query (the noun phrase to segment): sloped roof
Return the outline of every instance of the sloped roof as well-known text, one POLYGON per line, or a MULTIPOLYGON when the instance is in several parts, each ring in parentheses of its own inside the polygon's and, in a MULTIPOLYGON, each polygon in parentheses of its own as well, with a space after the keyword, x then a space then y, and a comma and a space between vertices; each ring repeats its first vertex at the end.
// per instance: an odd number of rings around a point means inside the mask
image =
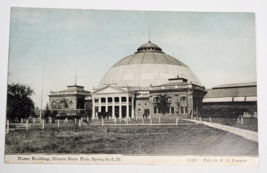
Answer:
POLYGON ((112 66, 115 67, 116 67, 124 65, 145 64, 163 64, 176 65, 180 66, 189 67, 181 61, 171 56, 164 53, 158 52, 141 52, 139 53, 130 55, 122 59, 112 66))
POLYGON ((237 88, 242 87, 257 86, 257 83, 255 82, 249 82, 245 83, 240 83, 228 84, 224 84, 213 87, 213 89, 224 88, 237 88))
POLYGON ((140 48, 150 48, 148 47, 161 48, 159 46, 155 44, 150 41, 149 42, 144 44, 139 47, 140 48))
POLYGON ((214 98, 231 97, 246 97, 257 96, 257 89, 256 85, 250 85, 238 84, 240 85, 234 84, 229 84, 225 85, 220 85, 226 87, 215 87, 212 89, 207 89, 208 93, 206 94, 204 98, 214 98))

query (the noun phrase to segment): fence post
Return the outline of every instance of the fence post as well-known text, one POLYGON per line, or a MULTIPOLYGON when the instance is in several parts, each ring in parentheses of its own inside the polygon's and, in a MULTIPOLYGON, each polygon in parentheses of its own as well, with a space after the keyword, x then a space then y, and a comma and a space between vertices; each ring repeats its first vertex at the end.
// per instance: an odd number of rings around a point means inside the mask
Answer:
POLYGON ((28 131, 28 118, 26 121, 26 131, 28 131))
POLYGON ((102 126, 104 126, 104 120, 102 116, 102 126))
POLYGON ((161 122, 161 120, 159 116, 159 125, 161 122))
POLYGON ((76 117, 75 119, 75 125, 76 123, 76 117))
POLYGON ((33 122, 35 125, 35 118, 33 118, 33 122))
POLYGON ((152 125, 152 119, 150 119, 150 125, 152 125))
POLYGON ((66 123, 68 123, 68 118, 66 118, 66 123))
POLYGON ((9 120, 7 120, 6 125, 6 132, 9 133, 9 120))
POLYGON ((59 127, 60 122, 58 118, 58 129, 59 127))
POLYGON ((21 118, 21 123, 23 123, 23 118, 21 118))
POLYGON ((243 124, 243 117, 241 117, 241 124, 243 124))
POLYGON ((87 123, 89 123, 89 116, 87 116, 87 123))
POLYGON ((211 117, 209 117, 209 121, 211 122, 211 117))
POLYGON ((44 131, 44 120, 42 120, 42 128, 44 131))
POLYGON ((239 122, 239 116, 238 118, 238 124, 239 122))
POLYGON ((117 118, 115 116, 114 121, 116 125, 116 120, 117 118))
POLYGON ((201 121, 201 117, 199 117, 199 121, 201 121))
POLYGON ((49 119, 51 125, 52 121, 51 116, 49 119))

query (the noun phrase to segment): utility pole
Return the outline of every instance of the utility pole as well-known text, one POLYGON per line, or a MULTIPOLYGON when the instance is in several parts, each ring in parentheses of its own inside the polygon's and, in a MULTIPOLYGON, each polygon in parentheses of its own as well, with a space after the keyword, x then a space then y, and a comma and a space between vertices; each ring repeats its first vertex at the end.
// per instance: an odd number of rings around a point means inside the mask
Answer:
POLYGON ((42 81, 42 87, 41 96, 41 100, 40 113, 40 119, 42 119, 42 106, 43 92, 43 87, 44 73, 44 68, 43 66, 43 70, 42 81))

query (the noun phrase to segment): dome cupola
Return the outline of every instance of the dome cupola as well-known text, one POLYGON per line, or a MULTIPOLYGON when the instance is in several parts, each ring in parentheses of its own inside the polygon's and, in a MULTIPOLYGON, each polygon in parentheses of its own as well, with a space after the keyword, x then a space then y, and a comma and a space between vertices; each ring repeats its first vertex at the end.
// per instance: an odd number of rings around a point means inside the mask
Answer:
POLYGON ((153 52, 162 52, 162 50, 159 46, 155 44, 150 41, 149 42, 142 45, 138 48, 136 53, 144 52, 148 51, 153 52))

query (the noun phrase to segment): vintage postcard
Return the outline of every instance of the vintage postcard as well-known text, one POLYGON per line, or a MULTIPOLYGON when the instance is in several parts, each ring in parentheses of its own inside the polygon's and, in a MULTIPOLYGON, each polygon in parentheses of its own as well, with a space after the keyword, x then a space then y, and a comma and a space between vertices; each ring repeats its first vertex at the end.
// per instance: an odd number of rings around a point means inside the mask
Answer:
POLYGON ((5 140, 5 164, 78 164, 155 165, 258 166, 258 125, 255 26, 255 13, 184 12, 97 10, 32 8, 11 8, 10 35, 5 140))

